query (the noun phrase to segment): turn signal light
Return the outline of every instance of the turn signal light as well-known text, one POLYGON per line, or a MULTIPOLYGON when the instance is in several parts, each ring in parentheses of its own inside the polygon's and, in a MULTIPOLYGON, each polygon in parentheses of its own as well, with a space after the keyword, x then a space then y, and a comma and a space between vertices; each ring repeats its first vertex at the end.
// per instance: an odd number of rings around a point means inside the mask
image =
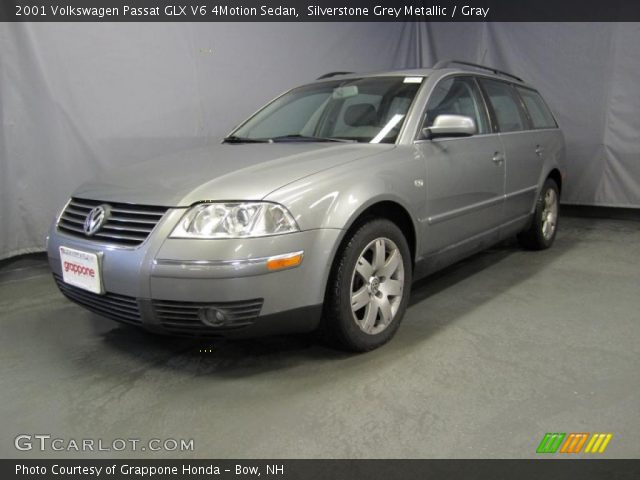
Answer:
POLYGON ((295 267, 301 264, 303 256, 303 252, 297 252, 295 253, 281 255, 269 258, 267 262, 267 266, 268 270, 272 271, 295 267))

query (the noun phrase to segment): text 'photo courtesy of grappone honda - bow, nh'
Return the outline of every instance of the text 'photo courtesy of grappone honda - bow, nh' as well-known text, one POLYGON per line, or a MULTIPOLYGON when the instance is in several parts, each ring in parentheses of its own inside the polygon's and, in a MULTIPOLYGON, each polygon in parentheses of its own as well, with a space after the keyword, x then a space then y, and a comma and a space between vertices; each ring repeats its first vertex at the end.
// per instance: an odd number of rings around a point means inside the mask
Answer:
POLYGON ((540 93, 518 77, 495 69, 456 61, 444 61, 429 69, 363 74, 336 72, 282 94, 241 124, 218 144, 164 156, 114 172, 80 186, 57 215, 47 239, 49 261, 56 283, 65 296, 99 315, 167 335, 242 338, 273 334, 321 331, 338 346, 353 351, 369 351, 387 342, 397 330, 406 310, 413 281, 516 234, 524 248, 541 250, 550 247, 557 232, 559 199, 563 184, 564 137, 540 93))

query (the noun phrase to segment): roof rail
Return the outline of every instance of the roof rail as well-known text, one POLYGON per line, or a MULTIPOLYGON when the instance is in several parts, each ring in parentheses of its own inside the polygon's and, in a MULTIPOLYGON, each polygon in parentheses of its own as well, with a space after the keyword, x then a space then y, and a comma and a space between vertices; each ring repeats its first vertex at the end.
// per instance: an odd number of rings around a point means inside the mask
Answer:
POLYGON ((507 76, 515 79, 521 82, 525 81, 521 78, 512 74, 495 68, 469 62, 456 60, 443 60, 436 63, 433 67, 433 69, 441 69, 446 67, 451 64, 456 64, 469 66, 493 72, 494 74, 507 76))
POLYGON ((323 75, 322 75, 315 80, 318 80, 328 78, 335 76, 342 75, 351 74, 355 72, 335 71, 337 72, 330 72, 323 75))

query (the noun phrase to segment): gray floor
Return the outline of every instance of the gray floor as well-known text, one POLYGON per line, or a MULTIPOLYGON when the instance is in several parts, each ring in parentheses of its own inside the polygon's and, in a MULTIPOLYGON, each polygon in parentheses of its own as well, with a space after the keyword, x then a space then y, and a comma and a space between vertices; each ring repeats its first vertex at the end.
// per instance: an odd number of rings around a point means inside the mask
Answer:
MULTIPOLYGON (((156 337, 100 319, 65 300, 57 291, 42 260, 32 259, 6 264, 0 272, 0 403, 1 457, 55 456, 88 457, 74 453, 16 452, 12 442, 17 433, 46 433, 67 439, 102 438, 107 442, 119 438, 194 438, 195 450, 184 457, 289 457, 419 458, 428 457, 532 457, 544 432, 613 432, 605 457, 640 457, 640 222, 565 217, 553 250, 535 253, 522 251, 514 244, 505 244, 476 256, 416 285, 405 321, 394 341, 378 351, 356 357, 338 353, 303 338, 275 338, 258 341, 205 343, 156 337)), ((135 457, 130 451, 106 456, 135 457)))

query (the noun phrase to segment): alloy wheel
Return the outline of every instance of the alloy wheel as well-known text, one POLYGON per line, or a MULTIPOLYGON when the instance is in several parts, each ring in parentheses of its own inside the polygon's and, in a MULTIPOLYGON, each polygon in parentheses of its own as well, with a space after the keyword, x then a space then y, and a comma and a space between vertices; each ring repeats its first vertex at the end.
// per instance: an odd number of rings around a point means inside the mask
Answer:
POLYGON ((351 305, 352 317, 359 328, 365 333, 372 335, 382 332, 391 324, 397 313, 401 303, 404 287, 404 264, 401 252, 397 245, 388 238, 380 237, 370 242, 361 253, 356 263, 351 282, 351 305))
POLYGON ((553 188, 549 188, 546 192, 544 198, 544 205, 542 213, 542 233, 545 239, 548 240, 552 238, 556 228, 558 215, 558 197, 555 190, 553 188))

